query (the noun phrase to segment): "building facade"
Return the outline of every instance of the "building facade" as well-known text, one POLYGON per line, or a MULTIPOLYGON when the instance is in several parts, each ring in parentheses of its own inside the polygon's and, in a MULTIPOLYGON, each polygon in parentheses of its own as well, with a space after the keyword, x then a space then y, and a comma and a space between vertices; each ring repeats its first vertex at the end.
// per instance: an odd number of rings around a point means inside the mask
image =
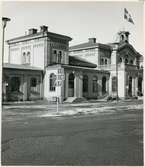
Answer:
POLYGON ((50 32, 46 26, 41 26, 39 32, 35 29, 29 29, 29 33, 27 35, 12 39, 7 41, 9 48, 9 56, 8 63, 5 63, 3 67, 3 100, 6 101, 24 100, 46 99, 50 101, 56 101, 56 97, 58 97, 60 102, 66 101, 71 102, 78 99, 97 99, 106 97, 110 95, 115 97, 118 91, 118 97, 123 98, 135 96, 143 94, 143 78, 142 57, 129 43, 129 32, 121 32, 118 34, 120 38, 118 43, 104 44, 96 43, 96 38, 90 38, 89 42, 74 46, 69 48, 69 43, 72 39, 70 37, 50 32))
POLYGON ((70 47, 70 55, 73 56, 81 57, 90 62, 92 62, 96 64, 97 65, 96 69, 101 70, 108 71, 110 75, 109 78, 109 95, 113 96, 117 95, 117 93, 120 98, 129 98, 133 96, 137 96, 141 94, 143 94, 143 56, 138 53, 129 42, 129 32, 123 31, 122 31, 117 34, 119 38, 119 40, 115 43, 104 44, 96 43, 96 39, 94 38, 89 38, 89 42, 70 47))

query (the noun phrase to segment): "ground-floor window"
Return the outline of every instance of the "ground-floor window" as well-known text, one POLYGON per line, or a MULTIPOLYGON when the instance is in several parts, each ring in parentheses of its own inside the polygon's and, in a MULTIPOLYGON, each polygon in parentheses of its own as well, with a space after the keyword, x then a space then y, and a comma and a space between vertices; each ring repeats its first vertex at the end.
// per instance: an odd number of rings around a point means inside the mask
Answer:
POLYGON ((37 78, 33 77, 32 79, 31 77, 30 83, 31 91, 37 91, 37 78))
POLYGON ((56 76, 53 72, 51 75, 50 73, 50 91, 55 91, 55 86, 56 76))
POLYGON ((92 84, 93 88, 93 92, 96 93, 98 90, 98 82, 97 84, 98 79, 95 75, 93 78, 93 86, 92 84))
POLYGON ((73 73, 70 73, 69 76, 69 86, 68 95, 69 97, 73 97, 74 95, 74 79, 75 77, 73 73))
POLYGON ((89 76, 85 75, 83 77, 83 92, 88 92, 88 77, 89 76))
POLYGON ((132 96, 132 77, 130 76, 129 78, 129 82, 128 85, 129 83, 128 88, 128 95, 131 96, 132 96))
POLYGON ((142 78, 140 76, 138 79, 138 95, 141 96, 142 94, 142 78))

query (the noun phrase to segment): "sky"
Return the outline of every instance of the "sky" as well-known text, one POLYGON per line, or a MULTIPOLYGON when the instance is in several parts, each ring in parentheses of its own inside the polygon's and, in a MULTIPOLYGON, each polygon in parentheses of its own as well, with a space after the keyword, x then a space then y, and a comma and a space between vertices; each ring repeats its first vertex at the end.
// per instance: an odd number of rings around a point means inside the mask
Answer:
MULTIPOLYGON (((134 47, 137 51, 143 54, 144 50, 143 49, 144 45, 143 44, 143 2, 140 1, 136 2, 91 2, 87 1, 81 2, 70 2, 66 1, 60 2, 38 1, 34 2, 22 1, 24 2, 12 1, 6 1, 2 3, 2 14, 3 16, 11 18, 11 21, 7 24, 6 31, 5 40, 24 35, 29 28, 36 28, 39 30, 41 25, 47 25, 49 31, 69 36, 74 39, 70 42, 70 46, 85 42, 87 42, 89 37, 95 37, 99 43, 106 43, 115 42, 117 37, 117 32, 122 30, 126 30, 130 32, 130 42, 134 47), (124 18, 124 7, 128 10, 135 24, 128 23, 124 18)), ((5 53, 7 56, 8 50, 6 45, 5 53)), ((5 60, 7 59, 6 55, 5 60)))

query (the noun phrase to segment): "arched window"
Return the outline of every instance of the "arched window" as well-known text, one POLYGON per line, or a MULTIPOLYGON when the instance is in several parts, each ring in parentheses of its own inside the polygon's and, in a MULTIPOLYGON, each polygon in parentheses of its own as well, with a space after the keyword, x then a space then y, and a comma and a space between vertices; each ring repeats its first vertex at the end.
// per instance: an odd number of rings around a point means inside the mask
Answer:
POLYGON ((128 95, 131 96, 132 96, 132 77, 130 76, 128 80, 129 80, 128 87, 128 95))
POLYGON ((27 64, 30 64, 30 52, 27 52, 26 61, 27 64))
POLYGON ((58 62, 60 65, 62 57, 62 53, 63 52, 59 51, 58 56, 58 62))
POLYGON ((119 63, 122 63, 122 58, 120 58, 119 61, 119 63))
POLYGON ((117 90, 117 77, 115 76, 116 77, 112 77, 112 92, 116 92, 117 90))
POLYGON ((104 65, 104 60, 105 59, 101 58, 101 65, 104 65))
POLYGON ((23 54, 22 61, 24 65, 26 62, 26 53, 24 51, 23 54))
POLYGON ((57 61, 57 52, 58 51, 54 50, 53 51, 52 63, 56 63, 57 61))
POLYGON ((121 39, 123 42, 124 38, 124 35, 121 35, 121 39))
POLYGON ((125 64, 128 64, 128 59, 126 57, 125 62, 125 64))
POLYGON ((53 72, 51 75, 50 73, 50 91, 55 91, 55 86, 56 76, 53 72))
POLYGON ((133 64, 133 60, 130 60, 130 64, 134 65, 133 64))
POLYGON ((93 78, 93 85, 92 86, 94 94, 95 93, 98 91, 98 82, 97 84, 98 79, 95 75, 93 78))
POLYGON ((89 76, 85 75, 83 77, 83 92, 88 92, 88 77, 89 76))
POLYGON ((107 59, 105 59, 105 65, 107 65, 107 59))

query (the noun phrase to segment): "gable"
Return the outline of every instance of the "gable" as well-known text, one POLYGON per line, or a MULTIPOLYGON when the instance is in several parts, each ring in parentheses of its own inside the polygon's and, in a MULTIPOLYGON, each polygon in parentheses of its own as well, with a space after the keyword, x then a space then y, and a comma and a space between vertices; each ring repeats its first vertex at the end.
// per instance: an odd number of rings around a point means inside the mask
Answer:
POLYGON ((134 48, 133 46, 128 43, 122 43, 124 44, 120 44, 118 47, 118 51, 119 55, 123 55, 121 56, 127 55, 133 58, 136 58, 134 57, 138 56, 138 54, 134 48))

